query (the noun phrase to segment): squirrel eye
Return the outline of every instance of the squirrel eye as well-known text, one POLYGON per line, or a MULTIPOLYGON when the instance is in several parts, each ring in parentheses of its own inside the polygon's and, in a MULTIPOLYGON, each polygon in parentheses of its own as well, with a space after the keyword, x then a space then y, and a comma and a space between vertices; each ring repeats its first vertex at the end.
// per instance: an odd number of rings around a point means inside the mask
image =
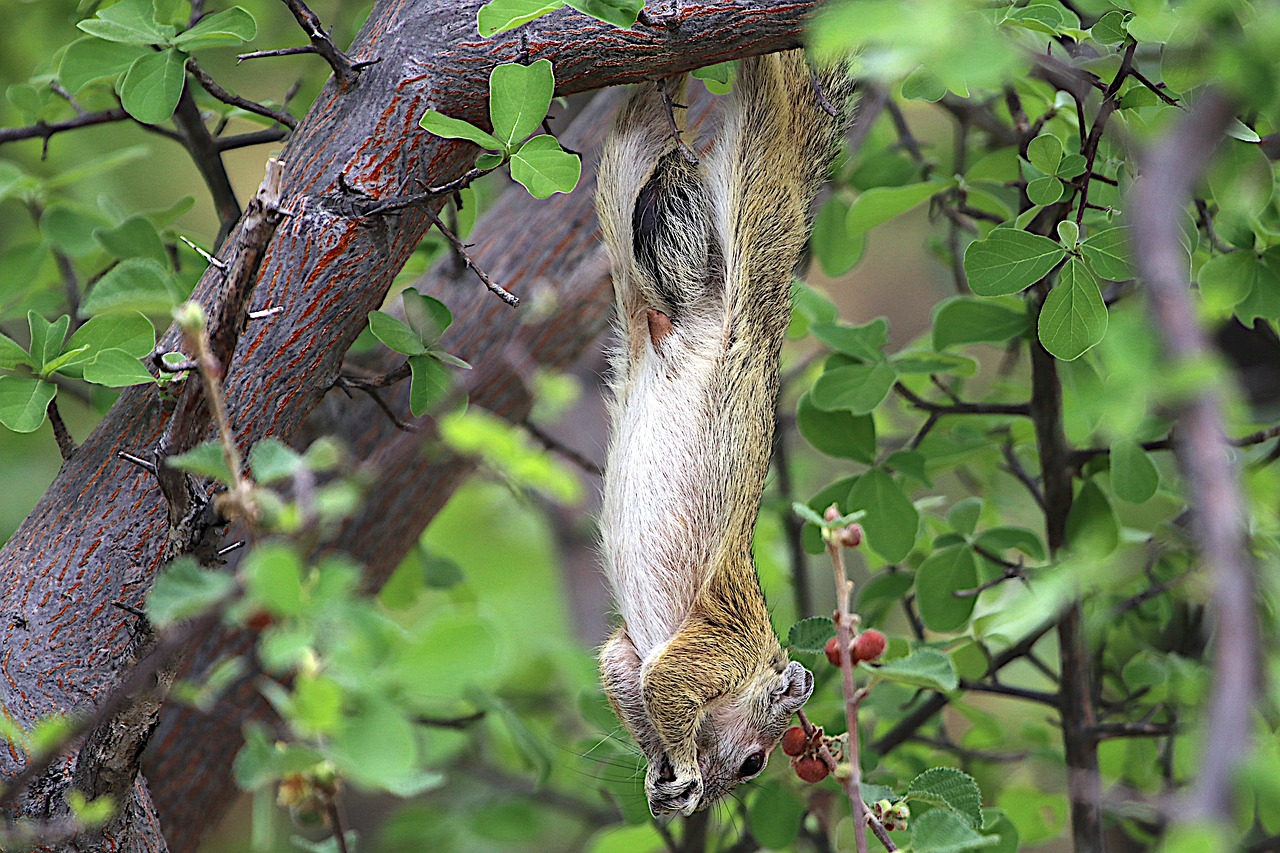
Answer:
POLYGON ((752 776, 759 772, 762 768, 764 764, 764 757, 763 753, 757 752, 748 757, 744 762, 741 767, 738 774, 740 778, 752 776))

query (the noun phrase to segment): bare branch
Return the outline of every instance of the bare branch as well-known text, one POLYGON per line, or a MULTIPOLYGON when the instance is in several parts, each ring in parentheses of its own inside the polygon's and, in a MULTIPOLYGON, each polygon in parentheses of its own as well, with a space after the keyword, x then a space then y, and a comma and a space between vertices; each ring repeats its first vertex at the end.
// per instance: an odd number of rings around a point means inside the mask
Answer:
POLYGON ((52 123, 38 122, 33 125, 17 128, 0 128, 0 144, 39 137, 47 142, 55 134, 84 127, 127 120, 130 116, 121 108, 114 108, 97 112, 80 115, 74 118, 52 123))
MULTIPOLYGON (((1216 383, 1207 383, 1177 408, 1176 455, 1186 478, 1189 503, 1194 511, 1192 525, 1203 565, 1210 570, 1214 585, 1210 613, 1217 628, 1214 675, 1199 776, 1176 816, 1177 821, 1231 819, 1235 769, 1248 752, 1259 677, 1256 568, 1248 547, 1247 508, 1223 423, 1221 393, 1216 383)), ((1131 207, 1137 267, 1146 285, 1152 314, 1173 366, 1204 357, 1211 350, 1192 301, 1185 257, 1180 244, 1180 218, 1201 175, 1234 116, 1232 105, 1220 92, 1212 91, 1202 96, 1193 109, 1155 142, 1142 161, 1141 176, 1132 189, 1131 207)))

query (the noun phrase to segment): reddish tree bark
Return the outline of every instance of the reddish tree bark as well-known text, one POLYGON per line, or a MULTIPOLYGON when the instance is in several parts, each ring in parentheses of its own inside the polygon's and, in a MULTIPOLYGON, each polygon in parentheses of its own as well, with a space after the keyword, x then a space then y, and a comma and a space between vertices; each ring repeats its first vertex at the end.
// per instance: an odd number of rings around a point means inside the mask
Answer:
MULTIPOLYGON (((347 349, 430 223, 422 210, 365 220, 357 215, 360 202, 339 181, 376 199, 416 191, 420 180, 434 186, 462 175, 479 152, 469 144, 434 138, 417 129, 417 119, 427 107, 482 123, 489 70, 499 62, 550 59, 555 67, 559 95, 663 76, 723 60, 792 46, 815 2, 773 3, 756 0, 686 3, 673 26, 622 31, 568 10, 488 41, 475 35, 476 2, 380 0, 350 52, 355 60, 379 59, 345 87, 329 82, 285 150, 284 206, 291 214, 278 231, 263 267, 252 308, 283 307, 284 312, 249 326, 225 382, 229 415, 243 449, 269 434, 293 441, 335 378, 347 349)), ((45 496, 0 552, 0 565, 11 580, 2 593, 4 651, 0 653, 0 704, 11 719, 26 728, 50 714, 84 712, 102 702, 125 676, 120 659, 131 638, 133 618, 114 604, 140 607, 156 571, 166 532, 165 509, 153 478, 115 455, 153 449, 162 425, 153 389, 129 389, 62 470, 45 496)), ((482 363, 513 341, 555 364, 570 358, 577 329, 598 330, 607 312, 607 299, 582 297, 601 290, 602 262, 579 260, 577 276, 558 276, 571 252, 586 252, 594 222, 583 213, 563 245, 546 241, 546 231, 486 238, 521 246, 526 276, 547 279, 547 291, 572 295, 556 304, 555 320, 515 333, 516 317, 496 322, 508 309, 469 281, 461 299, 447 293, 446 302, 462 308, 454 341, 465 356, 482 363)), ((416 442, 372 431, 357 442, 357 451, 402 476, 394 513, 370 511, 346 545, 386 573, 467 471, 466 462, 449 461, 425 475, 407 476, 418 459, 416 442)), ((158 800, 199 802, 201 814, 174 821, 207 827, 209 801, 192 796, 187 786, 206 775, 207 754, 165 775, 166 752, 195 737, 181 727, 168 729, 155 752, 165 791, 152 786, 158 800)), ((75 755, 56 765, 11 813, 37 818, 59 812, 75 755)), ((103 842, 108 850, 164 850, 153 809, 139 795, 128 830, 103 842)), ((518 415, 529 403, 518 382, 499 368, 473 391, 477 402, 518 415)), ((13 777, 24 765, 20 752, 0 749, 0 780, 13 777)), ((219 275, 205 275, 194 297, 209 305, 218 296, 219 275)), ((496 264, 490 271, 521 294, 520 277, 496 264)), ((197 833, 186 833, 174 849, 189 849, 197 833)), ((210 739, 229 750, 232 733, 210 739)))

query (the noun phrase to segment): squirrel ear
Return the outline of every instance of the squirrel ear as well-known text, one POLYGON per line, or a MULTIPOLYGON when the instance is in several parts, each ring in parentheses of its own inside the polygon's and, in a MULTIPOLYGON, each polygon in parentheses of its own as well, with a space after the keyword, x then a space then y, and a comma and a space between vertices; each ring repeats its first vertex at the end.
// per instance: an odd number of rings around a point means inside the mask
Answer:
POLYGON ((792 713, 803 706, 812 693, 814 685, 813 675, 800 663, 791 661, 779 676, 775 697, 783 709, 788 713, 792 713))

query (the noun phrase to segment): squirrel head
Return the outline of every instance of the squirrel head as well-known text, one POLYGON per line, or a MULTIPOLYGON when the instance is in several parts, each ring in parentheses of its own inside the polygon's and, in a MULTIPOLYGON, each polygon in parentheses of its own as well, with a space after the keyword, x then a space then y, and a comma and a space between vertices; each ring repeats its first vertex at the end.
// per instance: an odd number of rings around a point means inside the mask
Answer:
POLYGON ((601 656, 602 682, 613 709, 649 761, 644 784, 651 812, 656 816, 676 812, 688 815, 709 807, 736 787, 760 774, 795 713, 809 699, 814 683, 812 674, 801 664, 788 661, 777 644, 753 672, 745 675, 734 687, 697 710, 693 736, 690 744, 670 744, 664 741, 644 700, 644 681, 655 673, 645 670, 625 631, 619 630, 604 647, 601 656))

